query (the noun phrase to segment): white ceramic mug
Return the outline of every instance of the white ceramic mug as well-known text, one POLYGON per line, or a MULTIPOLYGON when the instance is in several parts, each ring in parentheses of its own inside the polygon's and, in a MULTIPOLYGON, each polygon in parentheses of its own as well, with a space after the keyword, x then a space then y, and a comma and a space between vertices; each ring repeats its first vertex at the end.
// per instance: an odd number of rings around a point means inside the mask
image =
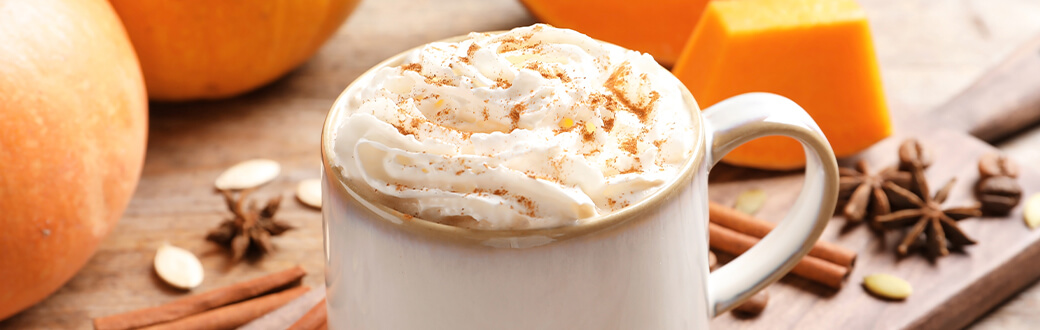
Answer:
POLYGON ((787 273, 805 255, 818 238, 834 210, 838 187, 838 172, 832 149, 816 124, 796 103, 777 95, 761 93, 739 95, 700 112, 688 90, 682 88, 699 135, 691 158, 685 163, 678 177, 641 202, 584 223, 555 228, 493 231, 465 229, 417 219, 377 203, 340 172, 333 160, 334 140, 333 131, 349 111, 347 99, 369 80, 375 68, 400 65, 407 52, 390 58, 358 78, 339 98, 326 119, 322 135, 323 195, 328 323, 330 329, 705 329, 712 317, 728 310, 787 273), (805 186, 784 221, 755 247, 709 275, 707 190, 708 172, 726 153, 744 142, 767 135, 786 135, 802 142, 807 156, 805 186))

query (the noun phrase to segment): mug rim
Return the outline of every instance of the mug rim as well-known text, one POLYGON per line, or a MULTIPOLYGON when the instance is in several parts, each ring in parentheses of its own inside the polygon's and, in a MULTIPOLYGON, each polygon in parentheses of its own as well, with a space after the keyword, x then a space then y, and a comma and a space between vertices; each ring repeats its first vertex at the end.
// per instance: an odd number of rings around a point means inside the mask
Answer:
MULTIPOLYGON (((429 44, 440 42, 457 42, 469 38, 469 33, 422 44, 394 55, 373 66, 354 79, 336 98, 324 121, 321 136, 321 153, 323 172, 330 184, 330 188, 340 192, 339 196, 352 198, 355 202, 384 222, 407 231, 426 236, 435 236, 455 241, 474 242, 490 246, 504 245, 515 247, 523 247, 515 240, 525 238, 548 238, 552 241, 579 236, 645 220, 640 216, 653 212, 661 204, 679 194, 681 190, 686 188, 703 163, 706 152, 706 129, 700 109, 691 92, 674 75, 684 102, 687 106, 696 136, 693 142, 693 151, 683 164, 678 173, 653 192, 639 201, 616 211, 553 227, 514 229, 476 229, 454 226, 423 219, 401 212, 389 206, 367 198, 359 192, 332 162, 335 140, 332 135, 345 113, 350 92, 381 68, 399 65, 408 55, 429 44), (512 239, 512 241, 495 241, 503 239, 512 239)), ((498 30, 478 33, 502 33, 508 30, 498 30)), ((617 47, 619 46, 593 38, 597 42, 617 47)), ((659 65, 660 69, 671 75, 670 71, 659 65)))

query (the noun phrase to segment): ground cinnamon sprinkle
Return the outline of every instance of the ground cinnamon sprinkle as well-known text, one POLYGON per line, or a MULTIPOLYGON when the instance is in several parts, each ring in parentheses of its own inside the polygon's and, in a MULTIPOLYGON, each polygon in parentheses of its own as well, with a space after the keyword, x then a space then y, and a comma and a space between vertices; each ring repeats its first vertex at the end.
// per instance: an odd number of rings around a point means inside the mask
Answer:
POLYGON ((637 143, 638 143, 637 138, 632 138, 624 140, 620 145, 620 149, 624 150, 630 154, 636 154, 638 151, 637 143))
POLYGON ((515 130, 518 127, 521 114, 525 108, 525 105, 522 103, 518 103, 512 107, 510 112, 509 117, 511 121, 511 129, 515 130))
POLYGON ((443 118, 447 116, 451 113, 447 110, 449 109, 442 109, 435 113, 433 117, 437 120, 446 120, 443 118))
POLYGON ((607 133, 612 132, 615 121, 615 112, 619 109, 625 107, 612 98, 604 94, 597 93, 589 95, 586 102, 590 107, 601 106, 610 114, 602 116, 603 128, 607 133))
POLYGON ((590 156, 600 152, 602 151, 598 148, 593 148, 582 153, 583 156, 590 156))
POLYGON ((496 51, 499 53, 503 53, 519 49, 519 45, 527 38, 522 39, 521 37, 511 36, 510 37, 503 39, 500 44, 496 51))
POLYGON ((438 76, 423 76, 426 83, 431 85, 444 86, 448 86, 450 82, 438 76))
POLYGON ((533 201, 528 198, 524 196, 517 196, 517 200, 523 207, 524 205, 525 211, 522 213, 530 217, 536 217, 536 205, 533 201))
MULTIPOLYGON (((604 84, 604 87, 611 91, 613 95, 619 102, 625 106, 624 108, 638 117, 641 122, 646 123, 649 116, 661 95, 656 91, 649 92, 649 100, 640 105, 638 105, 627 97, 625 93, 620 88, 621 81, 627 79, 631 74, 631 65, 626 61, 614 71, 604 84)), ((648 78, 645 73, 639 76, 645 83, 648 78)))
POLYGON ((614 125, 615 118, 611 117, 609 118, 603 118, 603 127, 605 131, 610 132, 611 132, 614 125))
MULTIPOLYGON (((594 130, 590 130, 583 128, 587 125, 583 124, 582 123, 580 131, 582 138, 585 142, 590 142, 594 140, 595 136, 595 132, 594 130)), ((575 125, 578 126, 580 125, 575 125)))
MULTIPOLYGON (((501 78, 497 78, 496 81, 495 85, 492 86, 492 88, 505 89, 512 87, 512 83, 509 81, 501 78)), ((485 100, 486 104, 487 100, 485 100)))
POLYGON ((553 178, 541 176, 535 174, 530 172, 524 172, 525 176, 532 179, 538 179, 556 183, 560 183, 561 182, 553 178))
POLYGON ((555 75, 558 79, 565 83, 569 83, 571 82, 571 78, 567 76, 563 73, 561 72, 557 72, 555 75))
POLYGON ((421 73, 422 69, 422 65, 419 63, 412 63, 408 64, 405 64, 400 67, 402 70, 407 71, 412 71, 421 73))
MULTIPOLYGON (((499 53, 503 53, 516 50, 523 48, 526 49, 533 48, 543 45, 542 41, 536 44, 523 47, 523 44, 531 38, 534 34, 525 34, 518 36, 511 36, 505 37, 500 40, 500 45, 496 51, 499 53)), ((537 30, 533 31, 537 33, 537 30)))
POLYGON ((402 135, 407 135, 412 134, 406 130, 405 127, 402 126, 396 123, 392 123, 391 125, 398 130, 398 132, 402 135))
POLYGON ((466 64, 470 64, 471 63, 471 59, 474 54, 480 47, 475 43, 471 43, 468 49, 467 50, 467 55, 459 58, 459 61, 466 64))
POLYGON ((639 171, 642 170, 642 163, 640 157, 634 157, 633 160, 634 160, 633 165, 629 168, 620 172, 621 174, 625 174, 634 173, 639 171))
POLYGON ((525 64, 524 68, 532 70, 538 72, 543 78, 547 79, 551 79, 555 78, 560 80, 564 83, 568 83, 571 82, 571 78, 567 76, 562 72, 552 67, 544 65, 541 62, 532 61, 525 64))

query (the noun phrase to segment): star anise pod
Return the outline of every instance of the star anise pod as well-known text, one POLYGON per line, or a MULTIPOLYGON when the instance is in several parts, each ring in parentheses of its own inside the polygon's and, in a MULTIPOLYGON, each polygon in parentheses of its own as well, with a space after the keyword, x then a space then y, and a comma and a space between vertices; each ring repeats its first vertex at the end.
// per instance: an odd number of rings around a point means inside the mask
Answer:
POLYGON ((902 198, 906 199, 914 208, 897 211, 877 217, 877 221, 884 228, 898 228, 911 227, 897 248, 899 255, 908 255, 909 247, 924 234, 926 238, 927 251, 930 257, 946 256, 949 252, 948 246, 963 246, 977 243, 959 228, 957 221, 971 217, 979 217, 981 213, 978 206, 941 209, 941 205, 946 199, 955 182, 955 178, 951 180, 932 197, 921 166, 912 171, 912 177, 916 183, 915 186, 922 191, 920 197, 912 192, 891 182, 885 184, 886 188, 902 198))
POLYGON ((272 236, 278 236, 293 227, 284 222, 274 218, 274 214, 278 211, 282 197, 278 196, 271 198, 262 209, 258 209, 255 201, 250 202, 248 208, 244 205, 250 190, 242 191, 236 199, 229 190, 221 190, 229 209, 233 214, 232 218, 224 221, 216 228, 210 231, 207 236, 207 240, 229 247, 232 253, 233 261, 238 261, 250 250, 265 253, 273 252, 274 248, 270 241, 272 236))
POLYGON ((840 168, 840 188, 839 195, 843 200, 847 200, 843 212, 847 221, 857 223, 867 220, 874 224, 873 220, 878 216, 890 213, 891 205, 884 187, 885 183, 890 182, 902 187, 909 187, 911 180, 910 173, 900 171, 894 167, 888 167, 877 173, 871 171, 866 160, 860 160, 856 165, 856 169, 848 168, 840 168))

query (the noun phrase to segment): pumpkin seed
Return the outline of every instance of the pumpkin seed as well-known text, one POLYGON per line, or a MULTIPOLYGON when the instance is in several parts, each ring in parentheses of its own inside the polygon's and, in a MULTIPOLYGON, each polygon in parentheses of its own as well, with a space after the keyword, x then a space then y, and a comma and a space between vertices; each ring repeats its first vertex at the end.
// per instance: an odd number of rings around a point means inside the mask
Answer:
POLYGON ((296 192, 297 197, 303 204, 320 209, 322 206, 322 184, 320 179, 308 179, 299 182, 296 192))
POLYGON ((188 250, 165 243, 157 250, 154 262, 154 268, 159 277, 172 286, 181 289, 189 289, 194 288, 201 284, 204 276, 204 272, 201 264, 197 257, 188 250))
POLYGON ((875 295, 882 298, 894 300, 903 300, 910 296, 912 292, 912 287, 908 282, 898 277, 889 274, 881 273, 875 273, 864 278, 863 285, 866 290, 875 295))
POLYGON ((280 172, 280 165, 276 161, 265 159, 254 159, 239 163, 227 169, 216 179, 215 183, 216 189, 227 190, 237 190, 257 187, 269 182, 278 176, 280 172))
POLYGON ((1036 193, 1031 195, 1027 201, 1025 206, 1024 215, 1025 222, 1028 227, 1032 229, 1040 226, 1040 193, 1036 193))
POLYGON ((737 210, 749 215, 753 215, 759 211, 764 204, 766 199, 766 194, 764 190, 756 188, 754 189, 746 190, 738 195, 734 207, 737 210))

